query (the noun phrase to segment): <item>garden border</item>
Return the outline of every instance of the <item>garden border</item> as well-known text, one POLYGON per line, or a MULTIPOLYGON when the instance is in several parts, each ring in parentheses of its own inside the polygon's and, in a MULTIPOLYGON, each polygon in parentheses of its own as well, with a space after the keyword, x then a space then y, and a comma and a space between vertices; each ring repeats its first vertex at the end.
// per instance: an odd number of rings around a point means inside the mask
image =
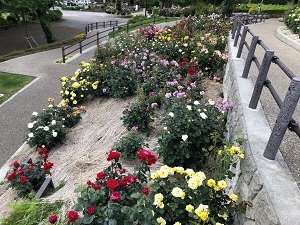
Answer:
POLYGON ((234 103, 233 110, 229 113, 228 122, 228 140, 233 141, 238 138, 244 138, 246 141, 243 148, 245 152, 245 158, 237 169, 236 174, 238 174, 231 185, 235 192, 242 196, 243 200, 251 202, 253 206, 246 208, 246 213, 238 215, 237 224, 245 224, 249 225, 260 224, 280 224, 284 225, 295 224, 299 224, 300 190, 292 177, 290 172, 280 152, 278 152, 275 160, 269 160, 262 156, 268 141, 271 131, 261 105, 259 102, 257 109, 251 109, 248 107, 254 86, 251 79, 242 78, 243 69, 245 65, 245 60, 236 57, 238 48, 234 46, 234 40, 228 37, 229 57, 224 80, 224 94, 227 101, 234 103))

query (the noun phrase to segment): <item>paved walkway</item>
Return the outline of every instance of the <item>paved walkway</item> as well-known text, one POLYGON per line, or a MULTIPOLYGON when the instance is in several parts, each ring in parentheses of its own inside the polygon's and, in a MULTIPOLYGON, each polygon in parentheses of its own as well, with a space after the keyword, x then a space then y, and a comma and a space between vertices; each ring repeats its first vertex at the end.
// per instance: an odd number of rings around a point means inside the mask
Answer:
MULTIPOLYGON (((300 51, 299 51, 283 42, 276 37, 276 32, 278 28, 284 26, 285 23, 279 22, 278 18, 266 19, 264 23, 250 25, 249 27, 270 49, 274 51, 276 56, 297 76, 300 77, 300 51)), ((300 187, 300 165, 299 167, 300 157, 299 144, 300 142, 298 137, 294 132, 287 131, 281 145, 280 150, 285 159, 294 178, 300 187)), ((272 83, 282 100, 283 100, 289 86, 290 81, 278 66, 272 63, 268 74, 268 78, 272 83)), ((261 98, 262 105, 266 116, 272 128, 280 111, 268 90, 263 90, 261 98)), ((253 62, 252 67, 250 72, 252 80, 255 82, 258 72, 253 62)), ((260 46, 255 52, 255 56, 262 62, 264 51, 260 46)), ((293 117, 300 124, 300 105, 299 103, 293 117)), ((299 39, 296 43, 300 48, 300 43, 299 39)), ((244 59, 246 57, 245 50, 243 54, 244 59)), ((248 39, 248 43, 252 43, 250 39, 248 39)))

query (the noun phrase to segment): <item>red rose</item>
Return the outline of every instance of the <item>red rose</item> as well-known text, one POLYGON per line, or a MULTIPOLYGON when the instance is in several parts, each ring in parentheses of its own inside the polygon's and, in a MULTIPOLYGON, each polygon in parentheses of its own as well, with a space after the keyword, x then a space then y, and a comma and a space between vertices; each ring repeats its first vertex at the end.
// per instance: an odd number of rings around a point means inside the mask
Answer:
POLYGON ((116 189, 118 185, 118 181, 114 179, 110 180, 109 179, 106 183, 107 187, 112 190, 115 190, 116 189))
POLYGON ((149 155, 151 155, 151 152, 144 149, 140 149, 142 150, 138 150, 137 153, 139 157, 142 161, 146 161, 147 160, 149 155))
POLYGON ((119 182, 119 186, 125 188, 127 188, 127 182, 124 180, 120 180, 119 182))
POLYGON ((27 180, 26 176, 22 176, 21 178, 20 176, 20 183, 24 184, 25 182, 26 184, 27 180))
POLYGON ((28 169, 29 171, 33 171, 34 170, 33 166, 29 166, 28 169))
POLYGON ((69 211, 68 216, 69 223, 70 222, 74 222, 79 218, 79 214, 75 211, 69 211))
POLYGON ((146 196, 148 196, 150 192, 150 189, 146 187, 147 188, 143 188, 142 191, 142 193, 146 196))
POLYGON ((20 165, 19 162, 15 161, 14 164, 13 164, 15 168, 19 168, 20 165))
POLYGON ((148 158, 147 162, 147 166, 148 164, 149 166, 156 163, 157 159, 157 157, 156 156, 151 154, 148 158))
POLYGON ((111 201, 116 202, 120 200, 121 196, 122 195, 118 192, 112 192, 110 196, 110 200, 113 200, 111 201))
POLYGON ((47 148, 43 147, 42 149, 41 147, 38 153, 39 154, 41 155, 47 153, 47 148))
POLYGON ((110 161, 114 159, 118 159, 120 157, 120 153, 118 152, 110 151, 109 155, 108 156, 107 161, 110 161))
POLYGON ((10 180, 14 179, 16 176, 16 172, 13 172, 7 176, 7 179, 10 180))
POLYGON ((97 175, 97 179, 103 179, 106 175, 103 171, 101 173, 100 171, 97 175))
POLYGON ((48 154, 46 154, 43 156, 45 160, 46 159, 48 158, 48 154))
POLYGON ((96 209, 94 206, 90 206, 87 210, 87 212, 89 215, 93 215, 95 213, 96 209))
POLYGON ((123 179, 126 181, 130 182, 132 184, 136 182, 136 180, 134 176, 127 176, 123 179))
POLYGON ((126 172, 126 169, 121 169, 120 172, 120 174, 122 174, 126 172))
POLYGON ((57 219, 57 215, 55 214, 51 216, 48 218, 48 219, 51 224, 52 224, 56 223, 57 219))
POLYGON ((92 184, 92 183, 89 179, 87 182, 88 187, 89 186, 93 185, 92 184))
POLYGON ((22 169, 20 169, 16 172, 18 172, 18 175, 23 175, 24 174, 24 170, 22 169))
POLYGON ((195 69, 191 67, 188 69, 188 73, 192 75, 195 73, 195 69))
POLYGON ((180 62, 180 64, 179 64, 181 67, 185 65, 185 62, 180 62))
POLYGON ((50 170, 53 166, 54 164, 51 162, 45 162, 43 165, 44 172, 45 171, 50 170))
POLYGON ((93 186, 94 190, 100 190, 101 189, 101 185, 97 183, 96 182, 93 186))
POLYGON ((197 65, 200 67, 204 67, 203 66, 201 63, 197 65))

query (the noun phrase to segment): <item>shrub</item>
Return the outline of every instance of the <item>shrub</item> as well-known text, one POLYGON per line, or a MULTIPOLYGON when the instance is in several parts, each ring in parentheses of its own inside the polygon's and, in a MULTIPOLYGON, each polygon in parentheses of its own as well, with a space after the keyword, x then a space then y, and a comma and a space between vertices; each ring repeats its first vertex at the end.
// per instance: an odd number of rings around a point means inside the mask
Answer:
POLYGON ((59 10, 49 10, 47 14, 46 13, 46 17, 45 19, 50 22, 55 21, 62 19, 63 15, 63 13, 59 10))
POLYGON ((291 10, 287 11, 285 17, 284 16, 284 21, 287 27, 294 33, 299 35, 300 38, 300 7, 299 5, 294 7, 291 10))
POLYGON ((73 108, 69 106, 58 106, 54 105, 54 99, 48 98, 48 107, 40 114, 35 111, 32 115, 31 121, 28 125, 28 139, 26 140, 30 147, 40 148, 44 145, 49 150, 57 144, 62 142, 65 138, 68 132, 67 127, 71 127, 75 125, 81 118, 81 112, 85 112, 85 107, 77 108, 78 107, 73 108))
POLYGON ((140 20, 145 20, 147 17, 144 15, 137 15, 133 16, 130 20, 129 18, 129 23, 133 23, 131 24, 136 23, 142 21, 140 20))
POLYGON ((129 133, 122 137, 121 139, 114 143, 112 150, 115 151, 122 153, 121 155, 123 159, 136 159, 137 157, 137 152, 138 150, 148 146, 148 144, 145 144, 144 139, 143 137, 135 132, 129 132, 129 133))
POLYGON ((122 115, 121 120, 123 120, 123 126, 125 126, 127 130, 134 130, 143 132, 149 134, 154 128, 152 125, 153 120, 152 116, 154 115, 153 112, 153 107, 152 109, 150 105, 145 102, 138 102, 134 103, 129 103, 126 107, 123 112, 123 117, 122 115))
POLYGON ((207 103, 204 100, 187 103, 180 99, 175 98, 170 100, 166 109, 166 114, 161 123, 164 127, 164 129, 160 135, 158 141, 159 146, 158 151, 159 157, 162 157, 164 163, 171 166, 181 165, 186 168, 190 167, 198 169, 203 167, 207 161, 210 154, 209 148, 212 142, 213 133, 217 132, 221 135, 223 134, 226 116, 226 112, 232 107, 228 103, 220 101, 209 100, 207 103))
POLYGON ((157 171, 151 174, 152 182, 151 187, 151 192, 149 196, 149 206, 152 207, 154 218, 159 224, 233 224, 235 211, 236 212, 238 196, 234 194, 229 194, 226 191, 227 184, 225 180, 221 179, 217 180, 212 178, 207 178, 205 173, 191 169, 185 169, 182 167, 171 167, 164 165, 157 171))
POLYGON ((33 191, 37 191, 45 180, 46 176, 51 174, 50 171, 53 165, 53 163, 47 161, 48 156, 47 149, 44 147, 39 150, 39 156, 36 162, 31 162, 27 164, 21 164, 15 160, 13 170, 7 177, 8 182, 10 188, 17 190, 17 195, 20 197, 24 197, 33 191))
POLYGON ((86 186, 78 187, 75 192, 80 194, 76 205, 74 205, 73 210, 68 213, 68 221, 77 224, 101 224, 105 225, 112 224, 126 224, 130 225, 135 223, 148 225, 152 224, 150 221, 152 217, 151 209, 145 207, 147 197, 149 193, 149 188, 146 187, 147 183, 147 176, 150 171, 149 166, 156 162, 156 157, 150 152, 146 150, 140 150, 139 153, 140 163, 134 170, 134 174, 126 174, 126 171, 118 161, 120 156, 119 152, 110 151, 107 160, 111 162, 111 165, 97 174, 95 182, 88 181, 86 186), (78 212, 82 212, 83 216, 79 218, 78 212))

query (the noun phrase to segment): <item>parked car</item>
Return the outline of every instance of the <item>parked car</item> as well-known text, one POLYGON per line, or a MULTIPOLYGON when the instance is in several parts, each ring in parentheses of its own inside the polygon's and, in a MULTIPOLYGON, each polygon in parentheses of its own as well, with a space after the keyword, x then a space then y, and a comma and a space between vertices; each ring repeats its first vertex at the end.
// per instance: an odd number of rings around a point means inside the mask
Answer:
POLYGON ((69 1, 68 3, 67 1, 67 6, 77 6, 79 5, 75 2, 69 1))

